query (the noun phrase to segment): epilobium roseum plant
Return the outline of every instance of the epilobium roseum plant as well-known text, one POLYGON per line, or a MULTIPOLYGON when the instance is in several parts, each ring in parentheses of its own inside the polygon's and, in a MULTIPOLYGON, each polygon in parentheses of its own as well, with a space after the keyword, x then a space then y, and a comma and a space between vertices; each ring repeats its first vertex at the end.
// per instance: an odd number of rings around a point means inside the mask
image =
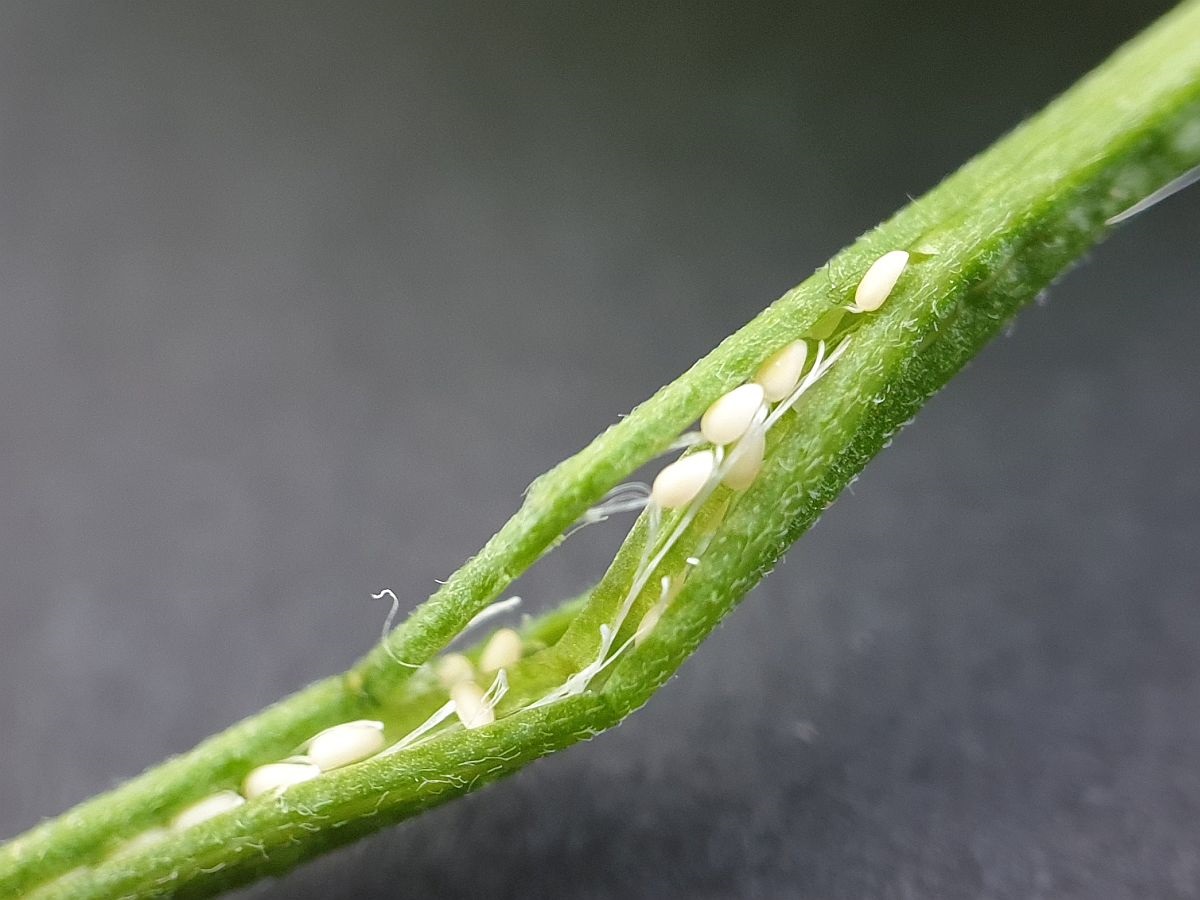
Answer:
POLYGON ((290 868, 306 859, 488 783, 536 759, 612 727, 649 698, 901 425, 1025 304, 1126 217, 1185 185, 1200 162, 1200 2, 1193 0, 1171 13, 1043 111, 921 198, 860 239, 581 451, 535 481, 512 519, 429 599, 348 672, 316 684, 173 759, 0 847, 0 893, 50 898, 203 896, 290 868), (500 598, 511 581, 578 527, 627 511, 641 512, 606 574, 588 594, 516 630, 502 627, 467 652, 443 653, 453 640, 513 604, 500 598), (624 483, 634 470, 664 455, 683 451, 660 467, 651 487, 624 483))

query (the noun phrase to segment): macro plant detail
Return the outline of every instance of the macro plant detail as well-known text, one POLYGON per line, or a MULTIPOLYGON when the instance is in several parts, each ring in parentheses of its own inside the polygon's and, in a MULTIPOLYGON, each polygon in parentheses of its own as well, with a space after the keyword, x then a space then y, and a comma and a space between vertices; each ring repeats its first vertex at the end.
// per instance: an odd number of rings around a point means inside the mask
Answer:
POLYGON ((0 891, 43 897, 203 896, 268 875, 497 779, 548 753, 601 733, 641 706, 915 411, 1028 301, 1129 215, 1184 185, 1200 163, 1200 2, 1178 8, 1034 118, 847 249, 584 449, 535 481, 514 517, 428 600, 348 672, 315 684, 178 757, 0 847, 0 891), (607 572, 587 594, 517 628, 496 628, 471 649, 446 651, 452 642, 512 607, 502 596, 514 578, 580 528, 626 511, 640 513, 607 572), (648 487, 625 481, 640 467, 677 450, 648 487))

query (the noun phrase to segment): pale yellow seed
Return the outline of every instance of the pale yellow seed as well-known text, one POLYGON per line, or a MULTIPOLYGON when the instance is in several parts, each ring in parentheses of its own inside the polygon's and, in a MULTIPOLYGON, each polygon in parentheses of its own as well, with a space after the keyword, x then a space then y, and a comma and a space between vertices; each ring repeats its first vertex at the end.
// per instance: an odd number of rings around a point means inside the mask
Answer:
POLYGON ((474 668, 470 660, 464 655, 460 653, 452 653, 442 656, 435 664, 435 673, 441 686, 447 690, 460 682, 472 680, 475 676, 474 668))
POLYGON ((733 389, 716 400, 701 417, 700 430, 705 439, 714 444, 721 445, 732 443, 742 436, 751 425, 762 404, 764 396, 764 388, 758 383, 748 383, 733 389))
POLYGON ((792 393, 799 383, 807 358, 807 343, 803 341, 794 341, 779 349, 762 364, 755 376, 754 380, 763 387, 765 399, 770 402, 778 402, 792 393))
POLYGON ((484 701, 484 691, 474 682, 467 681, 457 684, 450 691, 450 696, 454 703, 457 716, 467 729, 475 729, 492 723, 495 719, 494 710, 484 701))
POLYGON ((642 643, 656 627, 660 620, 665 608, 662 604, 656 604, 649 609, 643 617, 634 635, 634 645, 639 647, 642 643))
POLYGON ((730 462, 722 479, 724 485, 736 491, 746 490, 753 482, 762 468, 765 451, 765 432, 760 428, 746 434, 730 452, 730 462))
POLYGON ((239 794, 231 790, 223 790, 208 796, 181 811, 171 820, 171 828, 178 831, 187 829, 238 807, 245 803, 245 799, 239 794))
POLYGON ((245 779, 242 786, 242 793, 248 800, 265 794, 281 790, 312 779, 321 774, 321 769, 314 764, 307 762, 276 762, 262 765, 252 770, 245 779))
POLYGON ((901 250, 892 250, 880 257, 869 267, 856 288, 854 302, 855 308, 866 313, 879 309, 891 293, 909 261, 909 253, 901 250))
POLYGON ((712 474, 715 464, 713 452, 705 450, 685 456, 670 464, 660 471, 653 484, 650 499, 663 509, 675 509, 685 506, 693 500, 704 487, 712 474))
POLYGON ((357 720, 338 725, 320 732, 309 741, 306 756, 324 772, 355 763, 371 757, 383 749, 385 741, 382 722, 370 720, 357 720))
POLYGON ((496 671, 502 668, 508 668, 520 661, 522 654, 522 641, 520 635, 514 630, 510 628, 501 628, 496 631, 484 646, 480 656, 479 663, 481 671, 487 673, 496 671))
POLYGON ((112 856, 121 856, 137 852, 159 843, 168 837, 170 833, 166 828, 154 827, 145 830, 133 836, 113 851, 112 856))

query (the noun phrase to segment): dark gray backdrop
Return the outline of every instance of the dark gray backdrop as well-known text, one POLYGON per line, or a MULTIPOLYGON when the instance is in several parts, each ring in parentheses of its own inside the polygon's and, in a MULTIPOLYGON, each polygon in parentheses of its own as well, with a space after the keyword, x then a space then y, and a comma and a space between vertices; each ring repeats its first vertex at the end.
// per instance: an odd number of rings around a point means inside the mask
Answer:
MULTIPOLYGON (((856 3, 650 7, 640 4, 197 4, 4 4, 0 43, 0 759, 0 836, 9 836, 354 659, 375 639, 385 611, 369 592, 391 586, 412 606, 504 521, 530 480, 655 389, 835 251, 1048 100, 1167 5, 1160 2, 856 3)), ((1197 295, 1200 188, 1130 223, 937 398, 652 704, 617 731, 528 769, 515 778, 247 893, 255 897, 1193 897, 1200 896, 1200 670, 1197 295)), ((600 574, 620 529, 579 536, 520 586, 538 604, 572 593, 600 574)))

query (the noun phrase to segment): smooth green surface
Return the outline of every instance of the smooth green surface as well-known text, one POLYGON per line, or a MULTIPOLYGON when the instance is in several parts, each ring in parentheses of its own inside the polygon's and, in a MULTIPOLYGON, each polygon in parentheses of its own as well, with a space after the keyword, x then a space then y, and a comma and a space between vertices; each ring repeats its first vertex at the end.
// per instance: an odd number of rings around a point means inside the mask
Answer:
MULTIPOLYGON (((1180 7, 1036 117, 883 225, 866 235, 585 449, 536 481, 520 511, 487 545, 381 646, 347 674, 315 685, 125 785, 40 826, 0 849, 0 892, 69 897, 203 895, 293 866, 299 861, 460 794, 615 724, 649 697, 898 428, 1019 308, 1103 236, 1106 220, 1200 161, 1200 3, 1180 7), (914 260, 884 309, 861 320, 843 359, 771 433, 766 467, 755 484, 725 508, 702 563, 651 638, 620 661, 596 691, 542 709, 515 713, 480 731, 453 733, 403 754, 373 760, 296 787, 280 799, 262 799, 140 853, 107 857, 120 842, 213 790, 235 786, 251 766, 285 756, 314 731, 347 719, 370 716, 400 725, 417 719, 437 699, 426 678, 392 659, 421 663, 437 652, 610 488, 665 449, 722 392, 746 379, 764 356, 795 337, 811 334, 822 317, 847 300, 870 261, 894 247, 914 251, 914 260)), ((584 662, 595 642, 595 627, 622 598, 638 549, 633 545, 618 559, 575 620, 574 609, 533 626, 552 647, 516 667, 507 707, 552 685, 584 662)))

